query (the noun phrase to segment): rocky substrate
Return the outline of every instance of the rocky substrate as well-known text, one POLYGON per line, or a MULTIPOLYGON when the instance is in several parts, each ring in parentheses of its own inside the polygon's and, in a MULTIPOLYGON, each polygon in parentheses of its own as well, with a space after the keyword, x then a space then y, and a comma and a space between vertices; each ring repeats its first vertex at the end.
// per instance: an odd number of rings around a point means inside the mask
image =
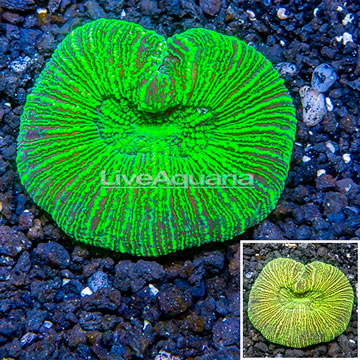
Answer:
POLYGON ((358 304, 356 295, 358 283, 358 243, 312 243, 307 243, 288 244, 276 243, 267 243, 244 244, 243 252, 243 337, 244 357, 279 358, 285 357, 296 358, 306 357, 307 358, 331 358, 335 357, 358 358, 357 348, 358 332, 357 308, 358 304), (264 266, 270 261, 280 257, 288 257, 305 264, 318 260, 335 266, 341 270, 348 278, 353 288, 355 294, 355 298, 352 315, 350 322, 345 332, 329 343, 322 343, 301 349, 295 349, 271 343, 264 338, 259 331, 254 328, 250 322, 247 315, 247 307, 250 289, 264 266))

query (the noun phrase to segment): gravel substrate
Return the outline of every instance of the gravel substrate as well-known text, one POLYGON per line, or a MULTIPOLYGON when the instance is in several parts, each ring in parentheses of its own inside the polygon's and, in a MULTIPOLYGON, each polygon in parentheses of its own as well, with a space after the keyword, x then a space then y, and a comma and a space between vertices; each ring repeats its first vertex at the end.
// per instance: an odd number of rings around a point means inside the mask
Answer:
POLYGON ((357 307, 358 305, 356 293, 358 278, 358 243, 312 243, 297 243, 296 246, 289 246, 284 243, 261 243, 249 244, 247 243, 243 245, 243 334, 242 338, 244 350, 244 357, 267 357, 271 358, 278 357, 296 358, 300 357, 315 358, 331 358, 335 357, 358 358, 357 348, 358 336, 358 324, 357 307), (353 288, 355 294, 355 298, 352 315, 348 326, 345 332, 332 341, 327 343, 322 343, 304 348, 300 349, 291 348, 275 344, 268 341, 253 327, 248 318, 247 311, 247 307, 250 289, 264 266, 270 261, 280 257, 288 257, 304 264, 306 264, 316 260, 331 264, 341 270, 348 278, 353 288))

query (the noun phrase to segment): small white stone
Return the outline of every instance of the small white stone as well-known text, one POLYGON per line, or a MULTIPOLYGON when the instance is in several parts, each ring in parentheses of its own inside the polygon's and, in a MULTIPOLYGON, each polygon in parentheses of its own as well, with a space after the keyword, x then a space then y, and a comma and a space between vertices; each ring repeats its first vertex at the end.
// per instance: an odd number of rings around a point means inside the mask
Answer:
POLYGON ((37 14, 46 14, 47 13, 47 9, 43 8, 39 8, 37 9, 36 10, 37 14))
POLYGON ((350 259, 351 256, 350 253, 347 253, 346 256, 346 258, 350 259))
POLYGON ((93 294, 92 289, 91 291, 90 287, 88 287, 84 288, 81 292, 81 297, 83 297, 88 296, 93 294))
POLYGON ((149 283, 149 287, 150 293, 154 296, 156 296, 157 295, 159 291, 154 285, 150 284, 149 283))
POLYGON ((354 42, 353 39, 352 34, 345 32, 343 35, 343 43, 344 47, 348 42, 354 42))
POLYGON ((330 152, 334 154, 336 150, 336 149, 332 142, 331 141, 327 141, 326 143, 326 147, 328 148, 330 152))
POLYGON ((255 21, 256 19, 256 15, 252 10, 248 10, 246 11, 249 16, 250 21, 255 21))
POLYGON ((280 40, 280 44, 283 48, 285 45, 286 44, 284 40, 280 40))
POLYGON ((45 322, 44 320, 43 326, 48 329, 50 329, 53 325, 54 324, 50 321, 46 320, 45 322))
POLYGON ((69 278, 64 278, 62 281, 62 286, 64 286, 71 281, 69 278))
POLYGON ((303 162, 306 163, 312 160, 311 159, 311 158, 307 156, 303 156, 302 159, 303 162))
POLYGON ((343 38, 343 36, 336 36, 335 39, 337 42, 341 42, 343 38))
POLYGON ((7 102, 5 103, 4 104, 4 105, 11 108, 11 103, 7 102))
POLYGON ((287 11, 287 9, 285 8, 279 8, 277 12, 277 17, 282 20, 284 20, 288 18, 287 11))
POLYGON ((315 8, 313 11, 313 16, 316 17, 317 17, 318 11, 319 13, 319 8, 315 8))
POLYGON ((245 274, 245 276, 248 280, 249 279, 253 276, 254 272, 249 272, 245 274))
POLYGON ((321 169, 317 170, 317 177, 319 177, 325 174, 326 174, 326 170, 324 169, 321 169))
POLYGON ((344 161, 346 164, 350 162, 351 160, 351 155, 349 154, 343 154, 342 157, 344 161))
POLYGON ((339 12, 342 12, 343 11, 343 7, 339 6, 338 6, 336 10, 339 12))
POLYGON ((347 186, 345 186, 345 191, 348 192, 352 189, 352 185, 350 184, 347 186))
POLYGON ((334 110, 334 106, 332 101, 330 97, 326 97, 325 99, 326 107, 328 112, 332 112, 334 110))
POLYGON ((355 344, 355 341, 353 339, 349 339, 349 343, 350 342, 355 344))
POLYGON ((312 145, 311 144, 307 144, 304 150, 307 151, 311 149, 312 147, 312 145))
POLYGON ((122 19, 126 17, 126 13, 124 9, 122 9, 120 15, 121 19, 122 19))
POLYGON ((150 322, 146 320, 144 320, 143 331, 145 330, 148 325, 150 325, 150 322))
POLYGON ((325 96, 321 93, 313 89, 308 86, 304 86, 299 89, 299 93, 301 100, 302 105, 303 121, 307 126, 314 126, 320 123, 327 112, 325 101, 325 96))
POLYGON ((345 17, 342 21, 342 23, 345 27, 349 22, 351 24, 354 19, 354 15, 350 13, 348 15, 347 13, 345 17))

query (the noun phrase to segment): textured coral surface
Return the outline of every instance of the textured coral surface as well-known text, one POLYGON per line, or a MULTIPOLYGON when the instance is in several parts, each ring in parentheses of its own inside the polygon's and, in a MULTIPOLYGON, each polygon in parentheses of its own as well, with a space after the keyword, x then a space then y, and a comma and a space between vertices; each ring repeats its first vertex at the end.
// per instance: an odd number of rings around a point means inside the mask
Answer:
POLYGON ((167 39, 138 25, 124 21, 100 19, 75 30, 62 41, 40 75, 25 105, 20 127, 17 162, 21 180, 36 203, 49 212, 61 228, 75 239, 117 251, 138 255, 155 256, 209 242, 231 239, 265 218, 274 208, 283 189, 289 165, 296 124, 292 102, 281 79, 267 59, 240 40, 203 29, 191 29, 167 39), (204 174, 207 184, 199 182, 204 174), (246 178, 249 182, 245 185, 240 180, 246 178))

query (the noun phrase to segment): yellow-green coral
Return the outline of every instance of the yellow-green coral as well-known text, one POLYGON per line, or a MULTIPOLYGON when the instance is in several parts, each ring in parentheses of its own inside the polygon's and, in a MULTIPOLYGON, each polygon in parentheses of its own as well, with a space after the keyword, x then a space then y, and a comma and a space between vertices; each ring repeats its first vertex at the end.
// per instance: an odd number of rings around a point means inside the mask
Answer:
POLYGON ((344 332, 348 325, 351 316, 354 298, 352 287, 344 274, 334 266, 318 261, 305 265, 288 258, 280 258, 269 262, 263 269, 251 289, 248 306, 248 315, 251 322, 262 334, 268 340, 275 343, 296 348, 301 348, 322 342, 327 342, 344 332))

